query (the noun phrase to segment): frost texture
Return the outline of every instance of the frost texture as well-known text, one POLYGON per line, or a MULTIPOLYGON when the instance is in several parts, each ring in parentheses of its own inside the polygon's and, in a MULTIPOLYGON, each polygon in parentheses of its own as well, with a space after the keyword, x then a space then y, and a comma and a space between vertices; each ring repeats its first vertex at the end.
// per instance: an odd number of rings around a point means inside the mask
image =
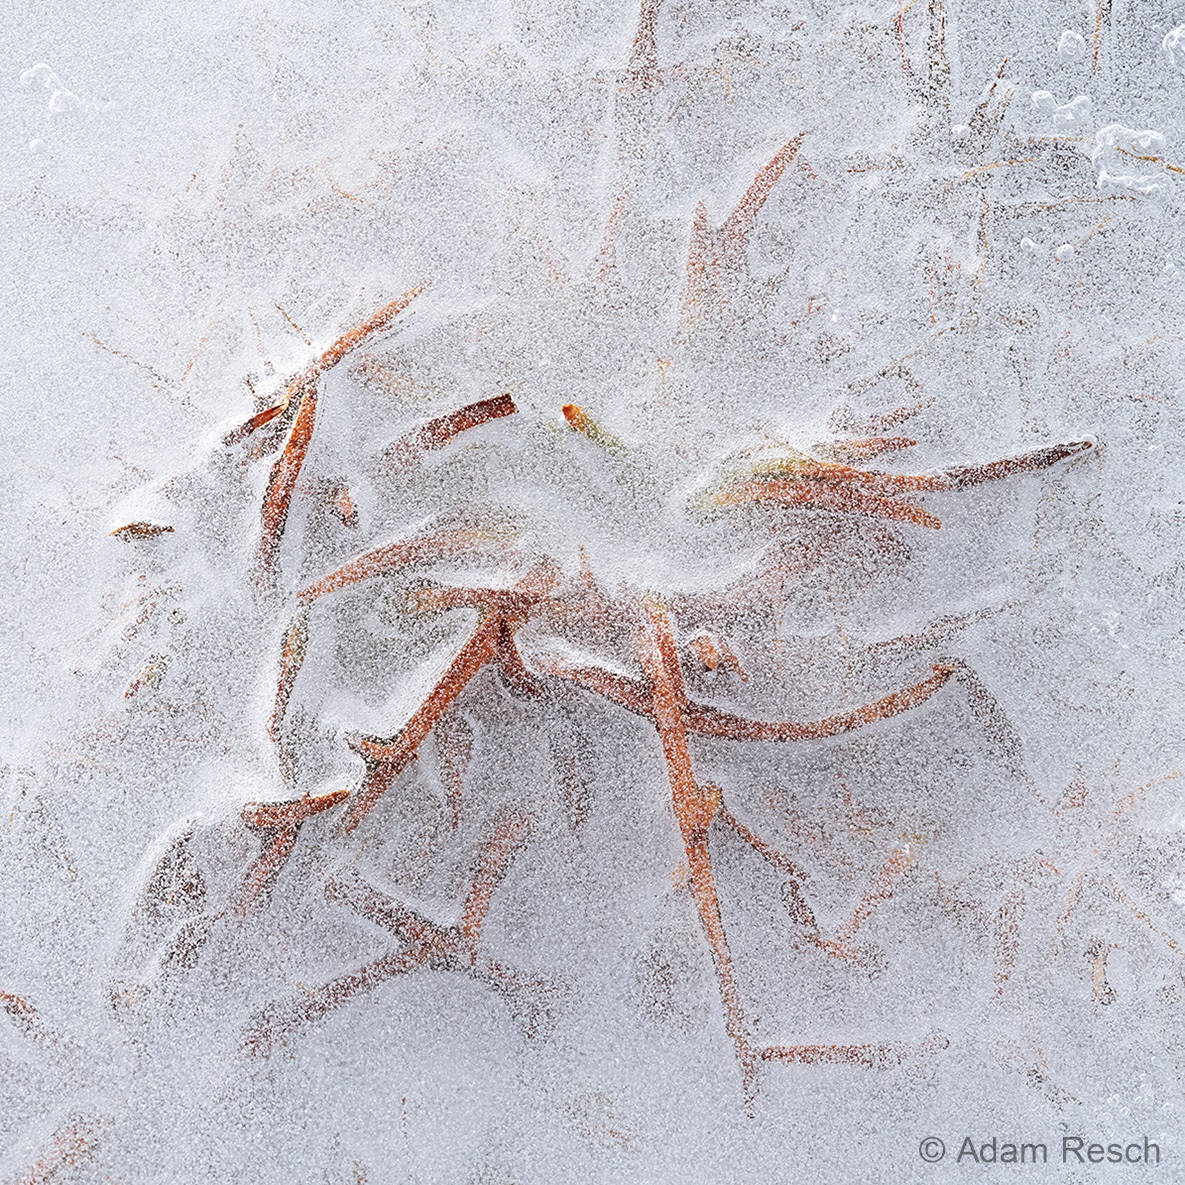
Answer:
POLYGON ((6 385, 15 440, 6 489, 4 941, 0 956, 4 1169, 12 1181, 145 1182, 935 1181, 918 1142, 978 1140, 1156 1139, 1166 1180, 1180 1169, 1185 880, 1180 775, 1180 433, 1185 129, 1180 15, 1136 5, 839 7, 645 0, 639 5, 176 5, 127 20, 73 3, 13 18, 3 202, 12 293, 6 385))

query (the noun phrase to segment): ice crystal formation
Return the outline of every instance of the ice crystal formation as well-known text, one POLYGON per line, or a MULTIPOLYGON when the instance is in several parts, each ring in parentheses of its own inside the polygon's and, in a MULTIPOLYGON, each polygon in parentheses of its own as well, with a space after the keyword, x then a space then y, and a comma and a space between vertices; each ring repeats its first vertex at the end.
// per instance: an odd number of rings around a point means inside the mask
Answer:
POLYGON ((20 28, 31 57, 15 82, 29 147, 3 192, 32 269, 19 326, 25 451, 10 674, 2 959, 7 1170, 14 1181, 444 1182, 937 1179, 918 1151, 926 1137, 1154 1139, 1179 1158, 1185 983, 1177 676, 1180 492, 1171 447, 1181 410, 1182 34, 1181 14, 1089 4, 1028 10, 927 3, 847 8, 645 0, 638 6, 297 6, 167 15, 167 70, 146 57, 117 94, 97 66, 109 29, 82 56, 20 28))

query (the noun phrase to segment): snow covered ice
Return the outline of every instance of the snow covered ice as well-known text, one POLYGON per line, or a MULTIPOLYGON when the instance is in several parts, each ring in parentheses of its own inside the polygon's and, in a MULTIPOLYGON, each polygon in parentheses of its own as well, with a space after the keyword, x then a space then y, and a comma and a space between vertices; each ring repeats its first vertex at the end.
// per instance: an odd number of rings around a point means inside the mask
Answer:
POLYGON ((1185 826, 1180 663, 1185 192, 1185 11, 1140 5, 858 5, 632 0, 628 4, 230 3, 125 10, 56 0, 10 10, 2 198, 6 287, 3 681, 0 1181, 83 1183, 932 1182, 972 1169, 961 1149, 1048 1144, 1050 1180, 1129 1180, 1133 1163, 1061 1164, 1062 1138, 1158 1150, 1157 1180, 1185 1179, 1185 826))

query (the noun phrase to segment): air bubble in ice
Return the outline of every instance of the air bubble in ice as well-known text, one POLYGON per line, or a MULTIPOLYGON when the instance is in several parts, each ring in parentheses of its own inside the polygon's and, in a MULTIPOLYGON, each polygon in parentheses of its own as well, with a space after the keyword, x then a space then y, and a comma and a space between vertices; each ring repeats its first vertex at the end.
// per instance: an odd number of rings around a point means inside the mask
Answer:
POLYGON ((1166 34, 1162 42, 1162 54, 1167 63, 1172 67, 1185 73, 1185 23, 1175 27, 1166 34))
POLYGON ((1064 30, 1058 42, 1057 53, 1058 59, 1062 61, 1073 61, 1081 59, 1085 55, 1086 49, 1085 41, 1081 34, 1070 30, 1064 30))
POLYGON ((1089 119, 1091 111, 1091 101, 1088 96, 1078 95, 1065 104, 1058 105, 1050 91, 1040 90, 1032 93, 1032 105, 1039 114, 1051 119, 1055 126, 1065 128, 1079 126, 1089 119))
POLYGON ((63 112, 76 109, 79 105, 79 100, 74 93, 64 89, 58 89, 53 92, 49 102, 49 109, 54 112, 63 112))
POLYGON ((1096 143, 1091 155, 1097 174, 1096 184, 1099 189, 1121 189, 1152 196, 1167 190, 1171 183, 1168 173, 1164 170, 1161 159, 1165 146, 1165 136, 1151 129, 1138 130, 1115 124, 1109 124, 1096 132, 1096 143))
POLYGON ((52 89, 57 87, 59 83, 59 78, 47 63, 40 62, 20 74, 20 81, 23 86, 41 85, 46 89, 52 89))
POLYGON ((1053 114, 1054 125, 1061 127, 1070 127, 1079 126, 1089 120, 1091 109, 1091 101, 1089 97, 1084 95, 1078 95, 1067 103, 1056 108, 1053 114))

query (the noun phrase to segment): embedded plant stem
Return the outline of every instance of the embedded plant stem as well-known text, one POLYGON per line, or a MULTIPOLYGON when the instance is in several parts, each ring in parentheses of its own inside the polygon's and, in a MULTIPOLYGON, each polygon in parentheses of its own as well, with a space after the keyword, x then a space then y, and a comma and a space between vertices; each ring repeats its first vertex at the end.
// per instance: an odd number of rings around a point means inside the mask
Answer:
MULTIPOLYGON (((842 734, 900 714, 922 704, 949 680, 955 668, 952 664, 932 664, 933 673, 925 679, 873 702, 815 721, 764 721, 743 717, 712 706, 686 701, 683 726, 690 732, 729 740, 795 742, 819 739, 842 734)), ((638 715, 654 720, 653 700, 646 685, 635 679, 597 667, 574 667, 550 655, 532 655, 532 664, 542 673, 567 680, 584 689, 592 691, 638 715)))
POLYGON ((658 604, 650 600, 645 609, 647 621, 638 634, 636 644, 644 672, 651 684, 653 717, 662 745, 671 786, 673 807, 682 836, 691 878, 691 889, 714 960, 718 984, 724 1008, 726 1029, 732 1040, 741 1069, 746 1106, 752 1106, 756 1088, 756 1065, 747 1034, 718 900, 708 842, 708 826, 719 809, 721 798, 718 788, 697 785, 692 768, 683 716, 687 704, 676 646, 666 614, 658 604))
POLYGON ((69 1171, 81 1167, 94 1159, 101 1125, 94 1119, 83 1117, 77 1117, 69 1120, 56 1130, 47 1151, 19 1178, 19 1185, 52 1185, 63 1180, 69 1171))
POLYGON ((386 955, 291 1001, 266 1007, 249 1028, 244 1042, 249 1053, 269 1054, 276 1040, 318 1019, 362 993, 395 977, 419 969, 465 972, 503 992, 518 983, 513 975, 495 963, 479 961, 478 946, 490 900, 530 828, 527 815, 513 810, 495 819, 485 834, 465 898, 460 925, 442 926, 379 893, 352 871, 335 878, 326 885, 326 899, 346 905, 361 916, 394 934, 407 948, 386 955))
POLYGON ((714 495, 711 500, 716 505, 725 507, 767 503, 785 507, 826 510, 859 514, 939 529, 942 523, 936 516, 920 507, 833 484, 809 481, 751 481, 732 486, 714 495))
POLYGON ((268 734, 278 752, 282 774, 286 783, 291 784, 294 779, 292 760, 284 741, 284 722, 295 683, 307 654, 309 635, 309 611, 305 610, 297 615, 285 633, 281 649, 281 659, 273 709, 267 725, 268 734))
POLYGON ((311 441, 316 419, 318 394, 315 382, 297 387, 294 383, 293 391, 299 391, 296 416, 286 442, 270 473, 262 508, 262 530, 256 558, 256 581, 262 589, 270 589, 274 580, 280 542, 285 528, 293 493, 311 441))
POLYGON ((299 591, 296 598, 303 603, 309 604, 323 597, 370 578, 394 573, 406 568, 435 559, 446 558, 497 540, 500 536, 490 529, 472 528, 431 532, 387 544, 362 554, 321 579, 299 591))
POLYGON ((356 736, 350 738, 350 744, 367 761, 368 769, 365 783, 353 800, 343 823, 346 833, 356 828, 415 755, 422 743, 472 679, 486 664, 496 660, 506 668, 512 683, 519 674, 530 683, 530 677, 513 646, 513 632, 526 617, 530 607, 547 596, 558 578, 556 570, 549 562, 542 562, 531 569, 511 590, 529 607, 518 612, 491 610, 484 615, 436 685, 396 737, 387 739, 356 736))
POLYGON ((904 874, 912 862, 914 854, 911 845, 904 845, 894 850, 877 876, 870 885, 848 921, 836 931, 835 940, 845 945, 880 904, 892 896, 898 881, 904 874))
POLYGON ((421 292, 422 288, 414 288, 388 304, 361 324, 341 336, 317 359, 289 383, 284 404, 295 398, 299 400, 296 416, 284 447, 269 476, 262 508, 262 530, 256 558, 256 579, 261 588, 269 590, 274 580, 280 543, 285 527, 293 493, 310 446, 315 425, 318 399, 317 381, 352 349, 373 334, 386 328, 421 292))
POLYGON ((347 832, 353 831, 369 813, 397 777, 415 756, 420 745, 475 675, 498 654, 502 615, 491 611, 481 620, 436 685, 396 737, 386 740, 364 737, 351 738, 351 744, 368 762, 368 772, 366 781, 353 800, 342 824, 347 832))
POLYGON ((1018 456, 948 469, 944 474, 954 489, 961 489, 1023 473, 1038 471, 1092 449, 1095 443, 1089 440, 1044 447, 1018 456))
POLYGON ((890 1042, 870 1044, 821 1044, 767 1047, 759 1052, 762 1060, 809 1065, 846 1065, 877 1069, 893 1067, 914 1055, 931 1053, 948 1047, 949 1042, 946 1038, 935 1036, 918 1043, 906 1043, 890 1042))
POLYGON ((344 789, 314 797, 306 797, 295 801, 264 804, 249 804, 243 808, 241 816, 246 826, 260 834, 264 840, 262 850, 250 866, 238 891, 231 903, 231 913, 241 918, 265 899, 278 879, 294 848, 301 826, 313 816, 336 807, 348 797, 349 791, 344 789))

